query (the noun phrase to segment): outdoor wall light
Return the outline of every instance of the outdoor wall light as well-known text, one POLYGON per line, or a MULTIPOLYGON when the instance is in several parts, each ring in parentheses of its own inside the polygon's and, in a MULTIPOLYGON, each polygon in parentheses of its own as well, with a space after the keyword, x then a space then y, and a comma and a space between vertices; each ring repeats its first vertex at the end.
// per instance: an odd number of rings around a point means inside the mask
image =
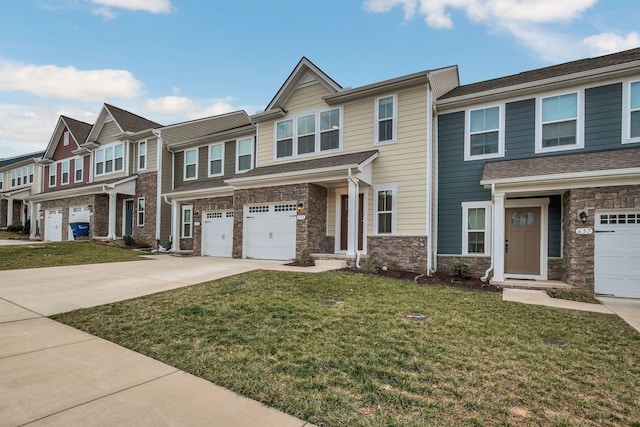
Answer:
POLYGON ((297 205, 297 210, 298 214, 300 214, 304 212, 304 204, 303 202, 299 202, 297 205))
POLYGON ((585 210, 581 210, 580 212, 579 210, 578 216, 581 222, 584 224, 587 222, 588 216, 587 211, 585 210))

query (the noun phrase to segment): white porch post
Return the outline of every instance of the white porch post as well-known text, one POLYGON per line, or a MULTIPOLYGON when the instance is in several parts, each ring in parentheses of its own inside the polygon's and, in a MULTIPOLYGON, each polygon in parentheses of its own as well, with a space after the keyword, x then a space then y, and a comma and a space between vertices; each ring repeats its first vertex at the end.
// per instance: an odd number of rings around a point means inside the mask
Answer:
POLYGON ((172 201, 171 228, 171 234, 172 246, 170 251, 175 251, 179 246, 179 236, 178 232, 179 228, 180 217, 179 204, 176 200, 172 201))
POLYGON ((29 202, 29 209, 30 225, 31 229, 30 232, 29 239, 33 240, 36 236, 36 230, 38 226, 37 217, 38 212, 37 211, 37 207, 33 202, 29 202))
POLYGON ((13 199, 14 198, 10 197, 7 200, 7 226, 9 226, 13 225, 13 199))
POLYGON ((347 255, 355 255, 357 246, 358 238, 357 231, 358 233, 358 203, 359 187, 358 180, 354 178, 350 178, 348 182, 348 217, 347 250, 347 255))
POLYGON ((116 239, 116 224, 117 192, 109 192, 109 207, 108 230, 108 237, 112 239, 116 239))
POLYGON ((493 249, 494 263, 494 280, 499 281, 504 281, 505 251, 505 193, 494 193, 494 224, 493 231, 494 235, 493 240, 494 245, 493 249))

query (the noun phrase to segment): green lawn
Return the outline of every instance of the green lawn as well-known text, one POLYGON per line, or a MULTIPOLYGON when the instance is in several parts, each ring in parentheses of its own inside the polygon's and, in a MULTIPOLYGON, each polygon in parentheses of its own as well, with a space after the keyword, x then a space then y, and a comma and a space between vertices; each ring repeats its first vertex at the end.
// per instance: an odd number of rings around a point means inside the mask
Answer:
POLYGON ((32 245, 24 244, 18 245, 0 246, 0 270, 6 270, 86 264, 141 260, 145 258, 138 253, 130 250, 96 244, 88 242, 53 242, 51 243, 36 243, 32 245))
POLYGON ((30 237, 28 236, 30 235, 21 233, 15 232, 11 232, 3 230, 0 230, 0 240, 26 240, 30 237))
POLYGON ((640 425, 640 334, 615 316, 503 302, 500 294, 444 287, 338 272, 315 274, 267 272, 253 272, 213 282, 108 305, 54 316, 58 320, 162 361, 315 424, 327 426, 532 425, 569 426, 640 425), (430 317, 424 323, 403 320, 405 314, 423 314, 430 317), (319 303, 328 299, 344 302, 333 307, 319 303))

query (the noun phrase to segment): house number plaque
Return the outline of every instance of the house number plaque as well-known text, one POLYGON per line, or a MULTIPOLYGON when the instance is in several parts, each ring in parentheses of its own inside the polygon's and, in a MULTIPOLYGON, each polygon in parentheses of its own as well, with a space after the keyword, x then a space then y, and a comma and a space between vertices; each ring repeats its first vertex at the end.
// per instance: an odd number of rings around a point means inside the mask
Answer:
POLYGON ((581 235, 586 235, 594 233, 592 228, 577 228, 576 230, 576 234, 581 235))

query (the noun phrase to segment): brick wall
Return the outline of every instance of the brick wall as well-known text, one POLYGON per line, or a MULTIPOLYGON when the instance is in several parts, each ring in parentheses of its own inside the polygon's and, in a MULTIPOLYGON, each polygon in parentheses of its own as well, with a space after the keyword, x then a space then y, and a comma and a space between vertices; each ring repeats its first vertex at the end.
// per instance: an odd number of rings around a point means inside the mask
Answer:
POLYGON ((132 235, 135 241, 141 243, 155 247, 156 245, 156 220, 157 198, 157 172, 142 173, 138 176, 136 184, 136 193, 134 197, 134 210, 133 231, 132 235), (138 198, 145 197, 145 205, 144 226, 138 226, 138 198))
POLYGON ((386 266, 391 269, 399 269, 412 271, 423 274, 426 273, 427 261, 427 236, 367 236, 367 251, 368 257, 374 261, 378 266, 386 266))
POLYGON ((3 228, 8 226, 7 221, 7 217, 8 201, 3 199, 0 199, 0 228, 3 228))
POLYGON ((13 203, 13 212, 12 225, 21 225, 24 214, 23 209, 24 209, 23 205, 22 200, 14 200, 13 203))

